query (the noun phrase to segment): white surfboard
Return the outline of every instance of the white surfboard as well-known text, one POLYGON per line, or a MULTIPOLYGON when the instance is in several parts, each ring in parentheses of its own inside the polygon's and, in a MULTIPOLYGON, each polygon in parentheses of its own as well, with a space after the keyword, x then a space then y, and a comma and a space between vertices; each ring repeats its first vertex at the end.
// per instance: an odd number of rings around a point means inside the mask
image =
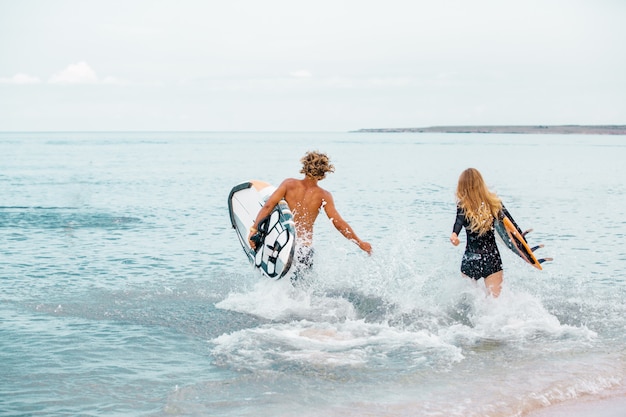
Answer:
POLYGON ((229 195, 228 203, 232 227, 234 228, 244 251, 250 262, 266 276, 275 279, 280 279, 288 273, 292 263, 295 250, 296 232, 293 216, 286 202, 282 200, 272 211, 268 217, 260 222, 258 226, 262 240, 262 244, 257 246, 257 250, 253 249, 248 241, 249 231, 253 225, 259 211, 276 188, 269 184, 261 181, 253 180, 234 186, 229 195))

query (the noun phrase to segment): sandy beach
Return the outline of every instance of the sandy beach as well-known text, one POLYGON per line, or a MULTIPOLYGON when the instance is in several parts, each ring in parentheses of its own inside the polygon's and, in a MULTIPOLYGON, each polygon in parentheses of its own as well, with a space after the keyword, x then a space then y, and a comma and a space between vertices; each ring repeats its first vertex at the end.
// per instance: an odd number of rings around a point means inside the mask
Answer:
POLYGON ((626 417, 626 387, 622 387, 620 392, 613 392, 611 396, 595 397, 584 398, 570 401, 558 404, 527 414, 527 417, 626 417))

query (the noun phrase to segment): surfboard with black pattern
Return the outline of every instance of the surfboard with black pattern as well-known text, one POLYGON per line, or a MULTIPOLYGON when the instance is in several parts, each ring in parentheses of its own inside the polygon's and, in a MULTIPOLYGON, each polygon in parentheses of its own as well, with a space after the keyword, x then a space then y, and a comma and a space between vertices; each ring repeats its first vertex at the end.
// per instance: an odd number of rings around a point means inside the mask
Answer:
POLYGON ((228 205, 232 227, 234 228, 245 254, 252 265, 266 276, 273 279, 279 279, 287 275, 293 262, 296 238, 296 231, 292 213, 284 199, 279 203, 266 218, 259 222, 258 232, 254 237, 256 246, 256 250, 252 248, 248 239, 250 229, 253 225, 259 211, 276 188, 268 183, 256 180, 252 180, 233 187, 228 198, 228 205))

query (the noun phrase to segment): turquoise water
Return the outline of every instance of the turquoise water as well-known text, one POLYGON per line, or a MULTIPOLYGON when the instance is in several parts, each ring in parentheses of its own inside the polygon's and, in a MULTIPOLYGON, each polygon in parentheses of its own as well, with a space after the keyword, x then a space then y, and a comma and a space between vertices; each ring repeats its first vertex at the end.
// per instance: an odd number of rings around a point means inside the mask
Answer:
POLYGON ((623 137, 594 136, 460 135, 320 133, 145 133, 0 133, 0 229, 3 245, 0 267, 0 415, 279 416, 516 416, 569 399, 601 395, 624 386, 626 375, 626 184, 626 143, 623 137), (373 243, 374 255, 369 257, 335 231, 322 213, 316 224, 316 265, 309 279, 296 285, 262 279, 252 271, 229 223, 226 200, 231 187, 252 177, 278 184, 284 177, 299 176, 299 158, 310 148, 329 152, 337 171, 321 184, 333 192, 338 210, 362 238, 373 243), (480 170, 523 228, 534 228, 528 241, 546 244, 539 254, 556 258, 540 272, 502 249, 506 281, 501 299, 493 300, 459 275, 462 248, 448 242, 455 214, 454 191, 459 173, 470 165, 480 170))

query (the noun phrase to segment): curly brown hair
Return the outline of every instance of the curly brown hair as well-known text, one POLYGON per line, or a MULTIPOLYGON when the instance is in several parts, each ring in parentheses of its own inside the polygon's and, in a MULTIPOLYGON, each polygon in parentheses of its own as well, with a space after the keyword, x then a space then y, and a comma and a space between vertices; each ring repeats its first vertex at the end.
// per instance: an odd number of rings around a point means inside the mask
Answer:
POLYGON ((319 180, 324 179, 327 172, 334 172, 335 168, 330 162, 329 157, 325 153, 321 153, 317 151, 308 151, 301 159, 303 166, 300 172, 306 176, 319 180))

